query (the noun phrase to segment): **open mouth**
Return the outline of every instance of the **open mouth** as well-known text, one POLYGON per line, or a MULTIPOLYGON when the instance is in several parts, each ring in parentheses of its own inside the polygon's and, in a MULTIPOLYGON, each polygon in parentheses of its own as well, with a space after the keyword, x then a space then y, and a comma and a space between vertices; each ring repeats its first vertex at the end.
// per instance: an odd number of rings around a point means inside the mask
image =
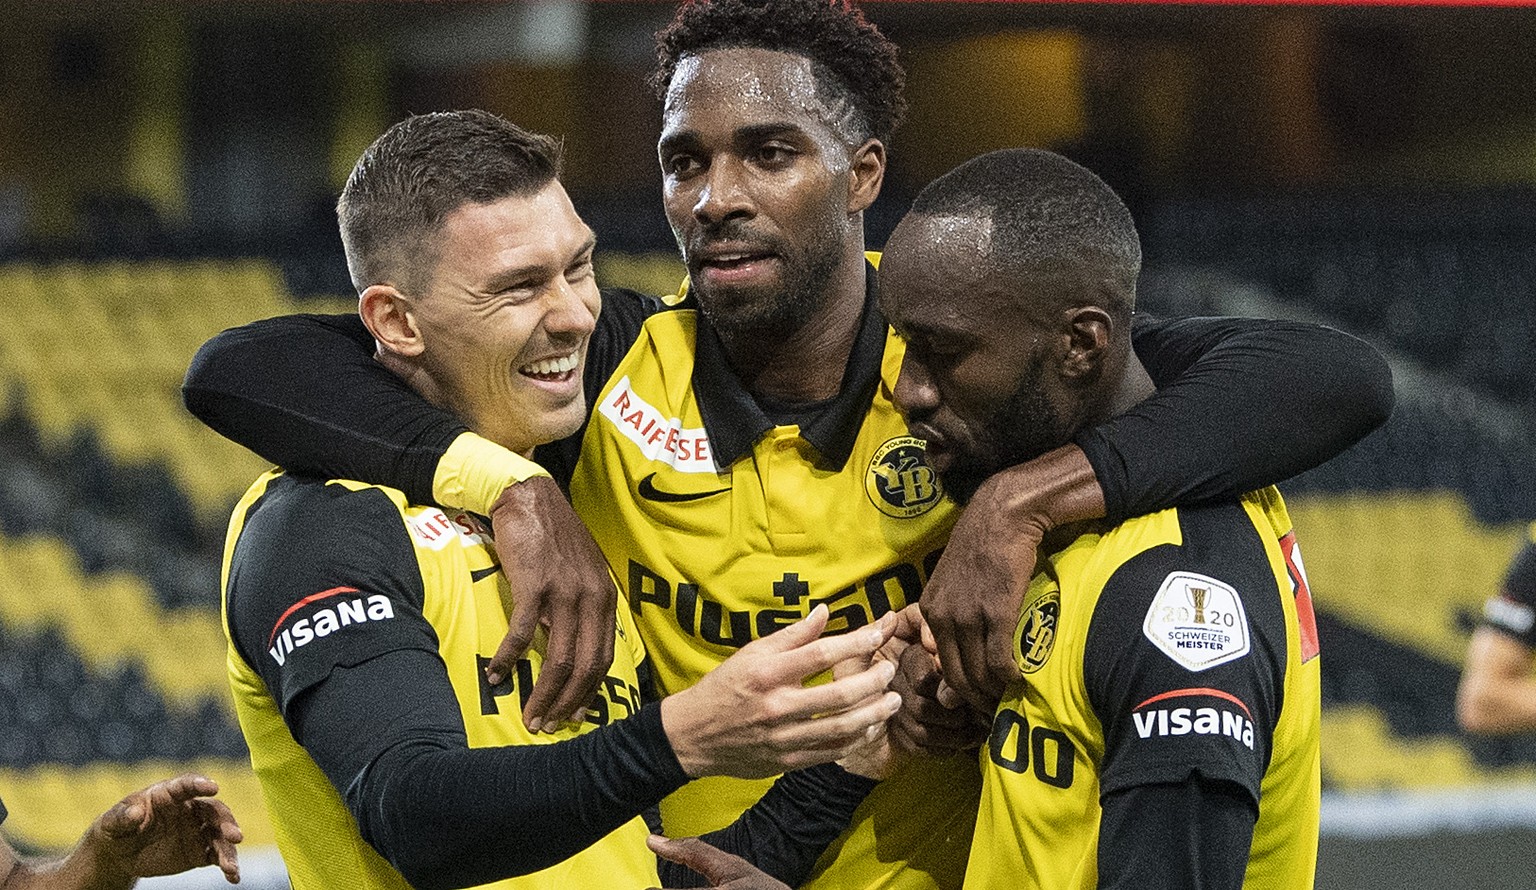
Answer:
POLYGON ((573 351, 567 355, 533 362, 519 368, 519 373, 532 379, 544 382, 560 382, 568 380, 573 376, 579 364, 577 353, 573 351))

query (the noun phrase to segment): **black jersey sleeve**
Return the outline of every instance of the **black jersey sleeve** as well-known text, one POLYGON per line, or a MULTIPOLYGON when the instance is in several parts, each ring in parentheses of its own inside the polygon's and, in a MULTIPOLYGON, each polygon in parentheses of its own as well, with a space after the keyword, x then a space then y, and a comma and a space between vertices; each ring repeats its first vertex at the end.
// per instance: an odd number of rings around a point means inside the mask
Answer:
POLYGON ((440 659, 421 651, 395 651, 350 668, 340 668, 292 704, 285 714, 296 737, 342 795, 358 823, 360 833, 416 887, 427 890, 473 886, 538 871, 572 856, 640 814, 687 781, 662 728, 659 708, 651 704, 633 716, 554 744, 469 749, 453 689, 440 659))
POLYGON ((382 490, 280 476, 272 480, 263 496, 251 504, 230 562, 227 595, 229 625, 236 650, 263 680, 281 708, 327 676, 334 668, 352 666, 392 650, 413 649, 437 655, 437 636, 422 614, 424 593, 413 547, 397 509, 382 490))
MULTIPOLYGON (((216 431, 284 468, 327 478, 351 478, 386 484, 404 491, 412 503, 431 503, 437 462, 456 437, 467 429, 456 416, 427 402, 374 359, 374 341, 356 316, 295 315, 263 320, 223 332, 204 344, 193 359, 182 390, 186 408, 216 431)), ((603 290, 603 308, 590 343, 584 380, 590 401, 638 335, 643 320, 661 308, 660 301, 627 290, 603 290)))
POLYGON ((1100 777, 1101 794, 1108 795, 1141 785, 1181 783, 1196 775, 1241 787, 1257 802, 1281 706, 1287 647, 1286 625, 1279 589, 1258 532, 1238 503, 1179 509, 1182 544, 1156 546, 1129 559, 1114 572, 1101 593, 1090 624, 1083 665, 1087 695, 1103 729, 1105 749, 1100 777))
POLYGON ((1103 801, 1098 848, 1098 890, 1147 890, 1151 888, 1189 888, 1193 890, 1239 890, 1243 885, 1258 807, 1243 788, 1195 775, 1180 783, 1137 786, 1107 795, 1103 801))
POLYGON ((1088 457, 1103 490, 1111 522, 1181 504, 1237 495, 1284 480, 1328 460, 1386 421, 1393 403, 1391 372, 1381 357, 1361 340, 1329 328, 1301 323, 1237 318, 1196 318, 1154 321, 1138 315, 1132 329, 1133 347, 1159 388, 1155 395, 1103 424, 1079 433, 1075 440, 1088 457))
MULTIPOLYGON (((768 792, 729 826, 702 836, 709 844, 742 857, 785 884, 796 888, 806 881, 822 853, 848 826, 857 809, 878 782, 849 773, 833 763, 784 773, 768 792)), ((708 887, 710 883, 687 867, 664 860, 658 863, 663 887, 708 887)))
POLYGON ((1482 624, 1504 633, 1528 647, 1536 648, 1536 539, 1525 545, 1515 556, 1505 574, 1499 594, 1484 605, 1482 624))

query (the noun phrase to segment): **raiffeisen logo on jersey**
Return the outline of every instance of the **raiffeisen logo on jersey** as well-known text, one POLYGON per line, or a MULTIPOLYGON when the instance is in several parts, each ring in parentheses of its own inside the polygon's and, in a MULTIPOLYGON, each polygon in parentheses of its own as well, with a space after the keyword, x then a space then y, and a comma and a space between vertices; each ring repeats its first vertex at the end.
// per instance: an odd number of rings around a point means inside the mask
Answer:
POLYGON ((366 594, 353 587, 337 587, 305 597, 286 610, 276 622, 269 638, 269 654, 280 667, 294 651, 351 625, 391 619, 395 617, 391 600, 380 594, 366 594), (283 626, 298 613, 322 602, 326 603, 286 626, 283 626))
POLYGON ((628 375, 618 381, 599 406, 599 412, 623 435, 638 446, 646 459, 665 463, 681 472, 715 474, 717 470, 706 431, 702 428, 684 427, 680 418, 669 418, 633 391, 628 375))

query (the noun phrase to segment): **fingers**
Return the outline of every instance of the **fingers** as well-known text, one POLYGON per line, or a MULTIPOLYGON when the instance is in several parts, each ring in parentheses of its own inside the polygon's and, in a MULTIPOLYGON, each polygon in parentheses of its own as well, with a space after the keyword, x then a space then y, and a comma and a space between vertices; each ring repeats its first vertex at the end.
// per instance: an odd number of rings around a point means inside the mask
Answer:
POLYGON ((543 604, 542 599, 543 590, 518 591, 514 600, 507 633, 488 665, 486 675, 488 682, 494 686, 511 676, 516 663, 526 651, 534 638, 543 604))
POLYGON ((847 753, 847 749, 866 742, 869 729, 879 727, 901 707, 901 697, 893 692, 885 692, 838 713, 796 721, 779 728, 775 734, 776 741, 786 750, 838 750, 839 755, 847 753))
MULTIPOLYGON (((869 657, 890 638, 890 632, 895 620, 883 615, 876 623, 842 634, 804 641, 792 649, 781 649, 778 658, 770 662, 777 677, 784 681, 807 678, 819 674, 848 659, 869 657)), ((770 640, 800 626, 798 624, 763 639, 770 640)), ((826 606, 818 606, 817 610, 824 610, 826 606)))
POLYGON ((193 802, 195 814, 202 826, 202 834, 207 843, 208 864, 217 865, 229 883, 238 883, 240 876, 237 851, 235 845, 243 841, 243 835, 230 809, 221 801, 209 799, 200 799, 193 802))
POLYGON ((667 838, 652 834, 647 840, 647 846, 661 858, 683 865, 701 875, 713 886, 746 876, 754 870, 746 861, 737 856, 722 851, 698 838, 667 838))
POLYGON ((158 783, 147 790, 152 793, 158 789, 163 790, 170 800, 178 802, 186 802, 196 798, 213 796, 218 793, 219 787, 212 779, 198 774, 189 773, 158 783))
POLYGON ((592 689, 573 689, 571 680, 578 670, 579 615, 574 602, 552 603, 549 611, 548 640, 539 673, 523 711, 524 723, 533 731, 555 732, 572 709, 572 700, 585 692, 581 705, 590 700, 592 689))
MULTIPOLYGON (((828 619, 829 612, 826 604, 819 604, 803 619, 791 625, 752 642, 743 648, 740 652, 769 653, 783 653, 806 645, 819 637, 825 629, 828 619)), ((827 663, 826 667, 830 667, 836 661, 827 663)))

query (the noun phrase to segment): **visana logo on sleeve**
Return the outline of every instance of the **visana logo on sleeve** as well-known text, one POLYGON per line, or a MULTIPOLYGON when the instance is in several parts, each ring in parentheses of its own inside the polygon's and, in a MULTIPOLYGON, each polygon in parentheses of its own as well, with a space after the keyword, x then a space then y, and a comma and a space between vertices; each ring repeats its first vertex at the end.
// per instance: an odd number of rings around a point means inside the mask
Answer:
POLYGON ((1254 750, 1254 727, 1249 709, 1239 698, 1222 690, 1201 688, 1176 690, 1156 695, 1137 705, 1132 712, 1133 723, 1140 739, 1190 735, 1219 735, 1229 737, 1241 743, 1250 750, 1254 750), (1241 713, 1225 705, 1217 707, 1165 707, 1148 709, 1148 705, 1188 697, 1211 698, 1231 703, 1240 709, 1241 713))
POLYGON ((280 667, 293 651, 350 625, 394 618, 393 606, 388 598, 380 594, 364 595, 357 588, 337 587, 305 597, 287 609, 277 621, 269 638, 269 654, 280 667), (344 596, 357 593, 355 598, 332 603, 294 622, 291 627, 283 628, 284 623, 297 612, 320 601, 344 596))
POLYGON ((1143 629, 1145 637, 1176 662, 1192 671, 1200 671, 1241 658, 1250 652, 1250 633, 1243 604, 1234 588, 1214 578, 1191 572, 1173 572, 1167 576, 1153 599, 1144 621, 1143 629))
POLYGON ((935 472, 927 463, 924 440, 909 436, 899 436, 886 441, 875 451, 866 476, 866 490, 871 503, 884 513, 897 518, 911 518, 927 512, 935 506, 943 496, 942 486, 935 472))

